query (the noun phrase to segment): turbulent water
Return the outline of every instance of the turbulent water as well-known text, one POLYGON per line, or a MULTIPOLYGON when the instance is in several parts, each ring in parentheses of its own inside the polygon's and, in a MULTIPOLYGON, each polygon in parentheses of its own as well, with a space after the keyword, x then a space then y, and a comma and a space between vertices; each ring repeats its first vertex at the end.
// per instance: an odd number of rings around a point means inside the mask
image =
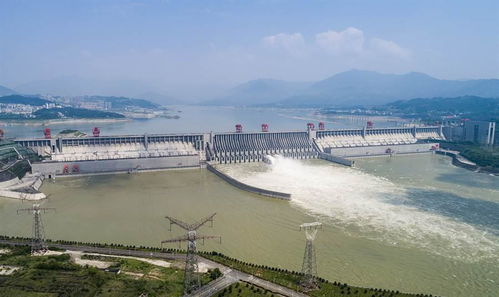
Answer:
POLYGON ((350 234, 378 240, 391 245, 413 246, 432 253, 465 261, 478 261, 486 259, 498 262, 499 248, 498 225, 499 205, 491 202, 488 208, 480 209, 482 201, 474 199, 467 209, 471 214, 478 209, 482 211, 475 220, 465 221, 442 212, 443 209, 456 208, 456 200, 441 200, 439 196, 428 197, 430 204, 420 205, 415 203, 424 192, 415 193, 414 189, 400 184, 396 184, 388 179, 353 168, 334 166, 320 162, 305 162, 278 157, 270 157, 272 164, 263 169, 261 165, 253 166, 225 167, 229 174, 249 184, 268 189, 291 193, 293 205, 313 215, 318 216, 320 220, 342 228, 350 234), (483 218, 488 216, 492 219, 483 223, 483 218))
MULTIPOLYGON (((208 242, 200 249, 213 250, 250 262, 296 270, 301 268, 305 238, 298 226, 305 222, 321 221, 324 225, 315 242, 319 275, 328 279, 366 287, 382 288, 452 297, 496 297, 499 280, 498 240, 499 232, 499 178, 454 167, 447 157, 427 154, 387 158, 357 159, 354 170, 316 159, 300 161, 276 158, 272 165, 253 163, 220 165, 220 169, 249 184, 292 193, 291 202, 254 195, 233 187, 205 169, 176 170, 135 174, 91 176, 75 178, 60 178, 53 182, 45 182, 41 190, 50 197, 43 206, 57 208, 56 212, 43 215, 47 238, 95 242, 109 242, 159 247, 161 240, 182 235, 177 227, 171 233, 164 217, 168 215, 191 222, 217 211, 214 228, 203 228, 200 233, 222 235, 223 243, 208 242)), ((0 233, 15 236, 29 236, 31 232, 31 216, 17 215, 16 209, 26 207, 27 202, 10 199, 0 199, 0 233)))

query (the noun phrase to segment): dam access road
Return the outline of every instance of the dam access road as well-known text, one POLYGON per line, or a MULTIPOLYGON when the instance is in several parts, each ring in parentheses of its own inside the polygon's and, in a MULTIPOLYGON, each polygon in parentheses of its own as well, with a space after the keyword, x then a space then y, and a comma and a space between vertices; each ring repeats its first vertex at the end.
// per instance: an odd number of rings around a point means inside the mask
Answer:
MULTIPOLYGON (((208 297, 213 295, 217 292, 234 283, 240 281, 246 282, 281 295, 291 297, 307 297, 307 295, 297 292, 288 288, 259 278, 247 273, 233 269, 198 255, 198 263, 211 269, 218 268, 222 272, 223 276, 209 283, 187 296, 198 297, 208 297)), ((85 245, 71 245, 47 242, 48 248, 55 248, 69 251, 86 252, 120 256, 130 256, 150 258, 156 258, 172 260, 185 260, 185 255, 172 253, 158 252, 152 252, 124 249, 104 247, 97 247, 85 245)), ((29 242, 23 241, 0 239, 0 244, 14 246, 22 246, 29 245, 29 242)))

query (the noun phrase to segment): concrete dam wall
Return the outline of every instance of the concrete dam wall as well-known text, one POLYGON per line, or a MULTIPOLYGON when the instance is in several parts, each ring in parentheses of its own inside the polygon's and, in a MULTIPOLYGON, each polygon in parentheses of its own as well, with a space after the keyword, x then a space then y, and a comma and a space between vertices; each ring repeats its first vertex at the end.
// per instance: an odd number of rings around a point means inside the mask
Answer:
POLYGON ((219 170, 213 166, 207 163, 207 169, 215 174, 224 180, 228 183, 242 190, 256 194, 269 197, 281 199, 286 200, 291 200, 291 194, 287 193, 280 192, 268 190, 248 185, 237 180, 227 175, 219 170))
POLYGON ((266 155, 280 155, 294 159, 321 158, 349 166, 349 161, 339 157, 360 156, 386 154, 388 148, 393 152, 405 153, 427 151, 431 148, 431 144, 420 143, 433 139, 442 139, 441 127, 394 128, 317 130, 281 132, 164 134, 159 134, 70 137, 22 139, 15 139, 16 143, 33 150, 43 157, 43 161, 33 163, 32 169, 45 175, 83 173, 118 172, 187 167, 203 167, 206 162, 230 163, 253 162, 263 161, 266 155))
POLYGON ((45 178, 51 178, 57 176, 67 176, 83 174, 110 173, 128 172, 128 173, 151 170, 175 168, 199 167, 199 155, 192 155, 190 156, 176 156, 145 158, 123 159, 101 160, 69 161, 59 162, 61 161, 45 161, 32 164, 32 171, 42 174, 45 178))
POLYGON ((317 157, 317 152, 313 146, 313 140, 308 132, 261 132, 259 133, 242 133, 220 134, 215 135, 212 147, 213 160, 223 163, 258 162, 263 160, 266 155, 272 155, 277 154, 287 157, 300 159, 317 157))

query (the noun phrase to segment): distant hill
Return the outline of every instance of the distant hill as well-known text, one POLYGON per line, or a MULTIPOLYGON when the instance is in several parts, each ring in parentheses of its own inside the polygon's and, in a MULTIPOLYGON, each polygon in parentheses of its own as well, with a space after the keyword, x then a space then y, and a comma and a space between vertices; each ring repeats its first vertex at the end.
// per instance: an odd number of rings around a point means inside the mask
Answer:
POLYGON ((114 96, 135 97, 139 94, 151 91, 156 91, 156 88, 146 83, 134 80, 105 80, 93 78, 88 78, 76 76, 63 76, 44 80, 33 81, 16 86, 15 88, 18 92, 26 94, 46 94, 64 96, 80 96, 96 94, 107 96, 114 96))
POLYGON ((487 79, 459 81, 437 79, 425 74, 414 72, 400 75, 394 74, 384 74, 368 71, 353 70, 337 74, 314 84, 302 93, 291 97, 279 102, 280 105, 303 106, 331 106, 378 105, 397 100, 404 100, 414 98, 455 97, 469 95, 487 97, 499 97, 499 79, 487 79))
POLYGON ((137 107, 141 108, 154 109, 161 106, 157 104, 144 99, 129 98, 125 97, 103 96, 85 96, 82 100, 89 102, 95 101, 99 101, 110 102, 112 109, 124 109, 132 107, 137 107))
POLYGON ((492 120, 499 121, 499 98, 486 98, 474 96, 461 96, 463 97, 449 98, 417 98, 409 100, 401 100, 387 104, 380 108, 386 108, 394 112, 406 115, 411 115, 424 118, 436 118, 448 115, 458 115, 463 118, 486 120, 492 120))
POLYGON ((41 109, 33 113, 36 119, 42 120, 49 119, 55 119, 72 118, 76 119, 80 118, 87 119, 113 119, 122 118, 126 117, 118 113, 93 110, 78 108, 66 107, 61 108, 57 108, 41 109))
POLYGON ((170 96, 155 92, 149 91, 151 92, 145 92, 137 95, 138 98, 144 98, 144 99, 152 101, 153 103, 157 103, 161 105, 178 105, 184 103, 180 100, 178 100, 170 96))
POLYGON ((228 91, 226 95, 216 99, 204 102, 204 104, 215 105, 230 105, 235 106, 268 104, 277 102, 293 95, 306 89, 311 83, 303 82, 292 82, 269 79, 259 79, 246 82, 235 87, 228 91))
POLYGON ((14 94, 18 93, 17 92, 13 90, 6 87, 0 85, 0 96, 4 96, 14 94))
POLYGON ((42 106, 46 104, 47 103, 53 103, 53 102, 43 99, 37 97, 33 97, 20 95, 10 95, 6 96, 0 97, 0 103, 7 104, 20 104, 38 106, 42 106))

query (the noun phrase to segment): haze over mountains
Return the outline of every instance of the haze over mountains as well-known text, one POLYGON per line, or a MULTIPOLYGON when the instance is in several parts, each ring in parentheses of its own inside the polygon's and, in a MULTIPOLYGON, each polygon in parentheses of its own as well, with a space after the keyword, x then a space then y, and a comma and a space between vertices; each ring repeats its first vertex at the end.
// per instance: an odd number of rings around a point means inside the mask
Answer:
POLYGON ((352 70, 339 73, 320 81, 314 82, 295 82, 270 79, 259 79, 246 82, 224 91, 219 91, 223 95, 213 96, 206 93, 204 97, 187 99, 174 97, 165 94, 156 87, 141 82, 117 80, 111 81, 103 81, 73 77, 65 77, 51 80, 31 82, 17 87, 14 90, 0 86, 0 96, 17 93, 30 94, 75 95, 91 95, 122 96, 146 99, 165 105, 197 102, 207 105, 251 106, 310 107, 333 106, 341 107, 361 105, 365 106, 380 105, 399 100, 419 98, 474 96, 493 98, 499 98, 499 79, 453 80, 445 80, 437 79, 425 74, 413 72, 405 74, 384 74, 371 71, 352 70))
POLYGON ((413 72, 401 75, 393 74, 385 74, 369 71, 352 70, 334 75, 326 79, 313 83, 294 83, 270 80, 248 82, 233 89, 230 95, 219 100, 209 102, 225 105, 259 105, 266 104, 276 106, 309 107, 316 106, 343 106, 366 105, 378 105, 400 100, 416 98, 451 97, 470 95, 485 97, 499 97, 499 79, 458 80, 442 80, 434 78, 425 74, 413 72))
POLYGON ((6 87, 0 85, 0 96, 5 96, 9 95, 16 94, 16 91, 13 90, 6 87))

